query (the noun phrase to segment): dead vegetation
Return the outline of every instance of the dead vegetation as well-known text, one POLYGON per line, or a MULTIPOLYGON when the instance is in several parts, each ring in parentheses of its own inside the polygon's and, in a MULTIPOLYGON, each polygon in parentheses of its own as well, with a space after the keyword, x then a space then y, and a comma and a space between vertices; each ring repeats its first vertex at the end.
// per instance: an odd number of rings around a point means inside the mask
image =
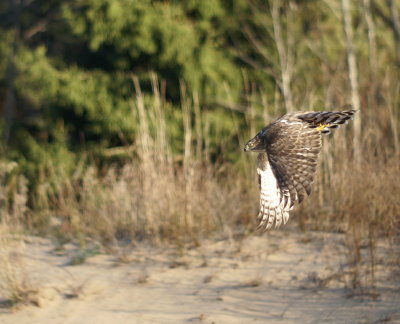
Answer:
MULTIPOLYGON (((194 98, 188 98, 182 85, 182 119, 184 131, 183 156, 174 156, 164 113, 163 98, 159 97, 156 79, 153 84, 156 101, 145 102, 138 81, 134 79, 136 90, 131 112, 138 114, 139 127, 133 156, 122 167, 111 166, 104 170, 78 165, 74 177, 56 178, 51 176, 37 188, 41 209, 31 209, 28 199, 28 183, 22 175, 12 174, 12 166, 3 166, 2 173, 1 200, 2 224, 14 233, 25 229, 55 237, 61 245, 72 240, 78 242, 82 252, 70 261, 74 264, 81 263, 94 252, 88 248, 88 238, 100 244, 108 251, 118 251, 119 262, 129 262, 129 258, 118 246, 130 246, 137 240, 147 240, 159 245, 162 241, 171 241, 184 250, 188 244, 197 245, 200 238, 220 233, 240 232, 246 234, 255 232, 255 221, 258 205, 258 193, 254 163, 255 156, 241 154, 240 162, 236 164, 222 160, 213 160, 209 154, 209 133, 207 115, 201 112, 194 98)), ((400 191, 397 139, 398 118, 391 109, 374 111, 363 110, 357 117, 363 124, 362 160, 356 163, 354 159, 352 126, 347 127, 324 139, 324 147, 312 196, 291 215, 290 223, 298 221, 301 230, 320 230, 346 233, 347 267, 352 274, 351 287, 374 286, 376 265, 389 260, 394 268, 398 263, 399 224, 400 206, 398 198, 400 191), (378 245, 385 241, 393 250, 390 258, 381 254, 378 245)), ((247 129, 238 131, 238 152, 242 151, 241 145, 250 135, 249 130, 256 130, 255 120, 262 116, 266 121, 276 118, 265 108, 261 110, 249 104, 247 129)), ((15 301, 28 300, 33 290, 25 287, 22 279, 8 279, 10 299, 15 301)), ((146 282, 148 278, 144 277, 138 282, 146 282)))
POLYGON ((20 236, 16 234, 13 234, 14 229, 0 223, 0 292, 0 304, 17 310, 21 305, 31 305, 40 306, 39 289, 30 279, 29 274, 24 263, 23 262, 21 256, 23 249, 23 242, 20 236))

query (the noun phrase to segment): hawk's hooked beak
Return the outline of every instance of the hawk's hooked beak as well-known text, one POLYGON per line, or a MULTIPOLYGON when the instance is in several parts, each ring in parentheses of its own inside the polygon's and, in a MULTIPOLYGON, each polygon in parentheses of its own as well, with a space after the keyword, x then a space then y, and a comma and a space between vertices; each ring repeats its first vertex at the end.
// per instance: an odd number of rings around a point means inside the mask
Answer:
POLYGON ((257 135, 254 138, 248 141, 244 148, 244 151, 262 152, 265 151, 264 142, 261 136, 257 135))

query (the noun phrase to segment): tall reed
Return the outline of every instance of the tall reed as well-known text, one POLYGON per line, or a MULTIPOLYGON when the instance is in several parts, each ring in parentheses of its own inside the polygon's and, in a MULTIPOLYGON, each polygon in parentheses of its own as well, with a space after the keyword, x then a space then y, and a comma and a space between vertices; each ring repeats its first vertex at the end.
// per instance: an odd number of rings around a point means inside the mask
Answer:
MULTIPOLYGON (((78 239, 83 243, 88 237, 108 246, 114 246, 121 241, 149 240, 154 242, 177 240, 181 242, 196 241, 201 237, 231 229, 247 233, 255 232, 259 196, 255 164, 255 154, 244 154, 242 149, 245 141, 261 127, 277 117, 279 102, 271 109, 265 96, 254 93, 247 96, 241 113, 244 118, 237 118, 234 112, 226 108, 225 116, 234 124, 237 145, 236 150, 237 162, 227 161, 223 151, 219 156, 212 155, 211 143, 218 137, 218 129, 211 130, 209 113, 200 106, 198 94, 189 92, 181 82, 181 127, 184 136, 179 143, 174 142, 167 114, 168 106, 157 78, 152 76, 153 96, 147 96, 142 92, 138 79, 132 78, 135 91, 131 102, 132 110, 138 124, 135 143, 119 149, 125 151, 128 157, 123 165, 111 165, 101 169, 82 160, 72 176, 63 178, 50 176, 37 187, 35 199, 40 202, 35 209, 28 202, 27 184, 25 178, 17 176, 11 181, 2 176, 1 197, 2 220, 13 226, 23 226, 33 231, 50 234, 63 240, 78 239)), ((334 135, 325 137, 312 195, 292 213, 290 223, 297 221, 302 230, 321 230, 345 233, 345 244, 348 263, 352 268, 351 286, 359 286, 361 280, 373 286, 375 267, 381 258, 379 247, 385 242, 394 249, 399 243, 400 192, 398 138, 399 115, 394 106, 398 99, 392 94, 386 105, 375 110, 365 109, 354 118, 361 118, 363 134, 361 146, 361 162, 355 163, 353 159, 353 133, 351 124, 336 131, 334 135)))

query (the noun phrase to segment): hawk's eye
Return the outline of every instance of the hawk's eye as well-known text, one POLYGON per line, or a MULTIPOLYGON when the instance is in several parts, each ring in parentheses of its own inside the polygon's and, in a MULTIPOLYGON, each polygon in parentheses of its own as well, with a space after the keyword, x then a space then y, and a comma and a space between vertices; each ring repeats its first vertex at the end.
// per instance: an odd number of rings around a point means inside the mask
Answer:
POLYGON ((262 136, 261 137, 259 132, 253 139, 252 139, 247 143, 245 147, 245 151, 263 151, 264 149, 264 140, 262 136))

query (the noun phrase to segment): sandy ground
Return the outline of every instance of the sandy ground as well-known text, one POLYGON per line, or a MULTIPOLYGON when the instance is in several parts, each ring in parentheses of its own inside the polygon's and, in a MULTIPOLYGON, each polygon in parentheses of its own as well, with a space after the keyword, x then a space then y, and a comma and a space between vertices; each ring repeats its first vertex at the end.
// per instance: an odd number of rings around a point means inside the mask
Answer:
POLYGON ((37 291, 33 300, 35 305, 25 305, 12 312, 5 302, 0 303, 0 324, 22 323, 243 323, 400 323, 400 286, 392 272, 383 267, 377 267, 377 286, 373 294, 363 294, 357 295, 357 291, 346 288, 350 283, 342 241, 343 237, 338 234, 316 233, 301 234, 287 229, 239 239, 228 238, 218 241, 202 241, 200 246, 184 249, 171 246, 152 247, 140 245, 125 250, 119 258, 114 255, 99 253, 87 258, 82 264, 71 265, 71 261, 78 260, 76 246, 68 245, 59 252, 48 239, 28 238, 19 260, 30 283, 37 291))

